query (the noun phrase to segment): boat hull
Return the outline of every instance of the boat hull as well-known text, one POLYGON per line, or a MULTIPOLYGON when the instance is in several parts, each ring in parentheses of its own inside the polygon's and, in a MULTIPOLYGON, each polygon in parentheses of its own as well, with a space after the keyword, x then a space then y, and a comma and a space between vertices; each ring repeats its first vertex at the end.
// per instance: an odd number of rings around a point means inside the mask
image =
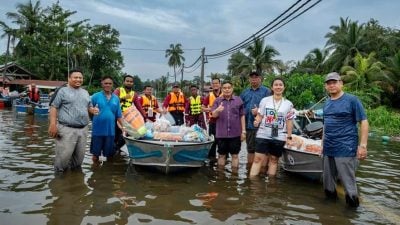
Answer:
POLYGON ((155 169, 166 174, 175 172, 190 168, 199 168, 203 166, 204 162, 207 158, 209 150, 213 142, 213 140, 200 143, 190 142, 161 141, 157 140, 139 140, 128 137, 124 137, 132 164, 136 166, 143 166, 155 169))
POLYGON ((314 180, 322 180, 323 164, 323 159, 316 153, 308 152, 300 150, 296 150, 289 148, 284 148, 283 154, 281 158, 281 164, 283 169, 288 172, 297 174, 304 177, 314 180))
POLYGON ((15 105, 16 112, 19 113, 23 113, 31 115, 33 114, 38 115, 48 115, 49 111, 49 107, 48 106, 38 107, 40 106, 26 105, 15 105))

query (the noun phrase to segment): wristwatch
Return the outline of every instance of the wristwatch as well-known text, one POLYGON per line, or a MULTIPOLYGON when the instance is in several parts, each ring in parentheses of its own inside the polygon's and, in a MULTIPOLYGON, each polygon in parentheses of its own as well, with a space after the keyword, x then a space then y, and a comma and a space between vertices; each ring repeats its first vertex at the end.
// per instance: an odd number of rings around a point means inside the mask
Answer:
POLYGON ((292 140, 292 137, 291 136, 287 136, 288 141, 289 140, 292 140))
POLYGON ((367 149, 367 145, 365 144, 360 144, 359 147, 366 149, 367 149))

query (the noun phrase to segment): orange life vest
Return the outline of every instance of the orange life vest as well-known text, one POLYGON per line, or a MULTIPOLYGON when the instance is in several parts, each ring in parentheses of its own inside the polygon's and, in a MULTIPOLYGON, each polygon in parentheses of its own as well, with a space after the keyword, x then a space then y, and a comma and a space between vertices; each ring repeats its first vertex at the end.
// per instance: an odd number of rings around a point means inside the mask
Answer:
MULTIPOLYGON (((216 98, 217 98, 214 94, 214 92, 210 92, 209 95, 209 102, 208 106, 210 109, 213 105, 213 102, 214 104, 216 98)), ((209 115, 210 119, 212 116, 211 117, 212 112, 210 110, 209 115)), ((218 96, 219 98, 222 94, 222 91, 219 96, 218 96)))
POLYGON ((40 99, 39 91, 38 88, 35 87, 33 90, 31 85, 29 85, 29 96, 28 96, 30 100, 34 102, 38 102, 40 99))
POLYGON ((142 97, 143 100, 142 103, 143 110, 147 113, 149 108, 152 108, 154 112, 156 109, 156 103, 157 99, 152 95, 150 100, 146 95, 143 94, 142 97))
POLYGON ((183 112, 185 109, 184 105, 185 101, 184 96, 182 92, 178 92, 180 93, 178 95, 173 92, 170 93, 171 98, 169 102, 168 110, 169 112, 174 111, 179 111, 183 112))

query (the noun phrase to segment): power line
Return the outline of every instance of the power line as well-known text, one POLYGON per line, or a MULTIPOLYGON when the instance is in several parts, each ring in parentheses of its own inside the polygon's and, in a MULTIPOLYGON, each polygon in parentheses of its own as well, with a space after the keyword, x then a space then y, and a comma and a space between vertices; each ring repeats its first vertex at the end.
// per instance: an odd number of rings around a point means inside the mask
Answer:
MULTIPOLYGON (((190 71, 183 71, 186 73, 191 73, 197 70, 202 64, 200 62, 195 68, 190 71)), ((182 70, 181 69, 181 71, 182 71, 182 70)))
POLYGON ((250 40, 256 35, 260 32, 265 29, 281 17, 289 11, 299 3, 302 1, 300 0, 299 0, 293 4, 287 9, 277 17, 269 23, 254 34, 249 37, 243 41, 236 45, 228 49, 218 53, 212 54, 207 55, 207 56, 211 56, 218 55, 222 53, 224 53, 233 49, 241 45, 247 41, 250 40))
MULTIPOLYGON (((262 32, 261 31, 266 28, 266 26, 256 33, 256 34, 260 34, 256 36, 255 35, 251 36, 244 41, 243 41, 239 44, 229 49, 215 54, 207 55, 205 55, 211 59, 219 58, 230 54, 240 49, 244 48, 248 46, 253 42, 255 38, 263 38, 269 35, 282 27, 307 11, 312 8, 317 4, 323 0, 320 0, 316 2, 309 7, 304 10, 296 15, 292 18, 281 25, 279 27, 278 25, 286 20, 306 5, 312 0, 308 0, 308 1, 304 3, 284 18, 280 20, 280 21, 270 28, 262 32), (252 38, 250 41, 248 39, 252 38)), ((288 11, 287 9, 283 14, 281 14, 278 18, 282 15, 288 11)), ((293 8, 293 5, 290 7, 293 8)), ((294 3, 297 4, 298 2, 294 3)))
POLYGON ((185 67, 187 66, 183 67, 186 69, 186 68, 190 68, 194 66, 195 66, 196 63, 200 61, 201 57, 202 56, 199 56, 194 63, 193 63, 189 66, 185 67))
MULTIPOLYGON (((131 48, 119 47, 119 49, 127 50, 138 51, 162 51, 164 52, 168 49, 154 49, 138 48, 131 48)), ((184 51, 200 51, 201 49, 201 48, 199 49, 181 49, 184 51)))
POLYGON ((285 25, 298 17, 307 11, 312 8, 320 2, 323 0, 319 0, 313 4, 306 9, 301 12, 289 20, 278 27, 269 32, 264 35, 265 34, 261 34, 261 36, 259 37, 263 38, 271 34, 285 25))

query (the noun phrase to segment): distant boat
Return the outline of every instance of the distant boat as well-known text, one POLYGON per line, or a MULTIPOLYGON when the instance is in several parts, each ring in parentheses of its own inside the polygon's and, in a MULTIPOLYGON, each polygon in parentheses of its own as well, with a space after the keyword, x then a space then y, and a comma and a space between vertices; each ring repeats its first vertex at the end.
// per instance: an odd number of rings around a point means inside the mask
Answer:
POLYGON ((172 141, 150 140, 140 140, 129 137, 124 137, 131 161, 130 163, 136 166, 142 166, 154 169, 166 174, 192 168, 201 168, 208 156, 208 152, 214 140, 209 140, 201 143, 197 142, 178 142, 172 141))
POLYGON ((16 104, 15 107, 17 113, 23 114, 27 114, 32 115, 32 114, 37 115, 48 115, 49 113, 49 107, 48 105, 34 104, 16 104))

